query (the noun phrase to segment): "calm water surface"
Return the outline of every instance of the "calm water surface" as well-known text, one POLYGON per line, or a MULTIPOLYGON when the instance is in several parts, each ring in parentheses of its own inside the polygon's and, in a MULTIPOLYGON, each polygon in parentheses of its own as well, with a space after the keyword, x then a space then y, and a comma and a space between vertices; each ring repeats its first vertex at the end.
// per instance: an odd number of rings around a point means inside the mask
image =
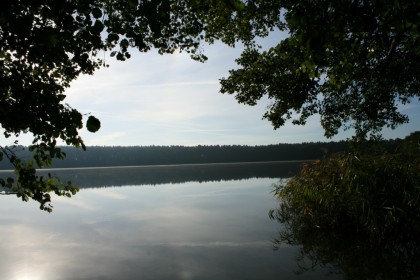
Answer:
MULTIPOLYGON (((65 171, 63 176, 70 176, 83 187, 77 195, 71 198, 53 198, 54 211, 50 214, 39 210, 36 203, 23 203, 14 196, 2 196, 0 216, 0 257, 0 279, 342 279, 335 275, 328 275, 328 269, 317 268, 313 271, 301 274, 295 273, 300 270, 296 262, 298 247, 283 246, 274 252, 272 241, 278 234, 282 225, 268 218, 268 211, 280 204, 271 194, 273 186, 284 174, 279 171, 280 176, 254 174, 251 178, 239 179, 236 174, 233 179, 217 179, 215 167, 203 167, 169 171, 170 167, 155 167, 146 171, 140 168, 93 170, 79 170, 65 171), (183 172, 187 175, 171 180, 177 183, 169 183, 172 174, 179 174, 183 172), (138 174, 152 174, 158 177, 154 184, 150 184, 150 176, 138 174), (209 180, 200 180, 200 174, 209 180), (213 177, 208 178, 211 172, 213 177)), ((234 166, 219 166, 221 170, 227 171, 234 166)), ((263 171, 273 167, 265 166, 263 171)))

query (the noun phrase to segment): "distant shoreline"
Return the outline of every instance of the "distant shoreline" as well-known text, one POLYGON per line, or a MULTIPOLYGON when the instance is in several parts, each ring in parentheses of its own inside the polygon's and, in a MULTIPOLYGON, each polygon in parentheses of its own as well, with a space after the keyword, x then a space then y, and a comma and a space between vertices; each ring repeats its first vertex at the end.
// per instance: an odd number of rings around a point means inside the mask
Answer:
MULTIPOLYGON (((279 161, 292 162, 298 160, 313 160, 322 158, 329 154, 340 152, 344 152, 348 150, 348 142, 335 142, 323 143, 284 144, 259 146, 246 146, 234 145, 230 146, 226 145, 222 146, 197 146, 189 147, 179 146, 115 147, 108 147, 90 146, 86 151, 70 147, 60 147, 61 151, 65 157, 65 160, 54 159, 50 168, 55 170, 61 168, 73 168, 114 167, 127 168, 135 166, 157 166, 195 164, 251 163, 262 162, 275 162, 279 161)), ((34 157, 30 150, 23 148, 16 148, 15 154, 19 159, 28 160, 34 157)), ((5 170, 14 170, 14 167, 7 161, 0 161, 0 169, 5 170)))

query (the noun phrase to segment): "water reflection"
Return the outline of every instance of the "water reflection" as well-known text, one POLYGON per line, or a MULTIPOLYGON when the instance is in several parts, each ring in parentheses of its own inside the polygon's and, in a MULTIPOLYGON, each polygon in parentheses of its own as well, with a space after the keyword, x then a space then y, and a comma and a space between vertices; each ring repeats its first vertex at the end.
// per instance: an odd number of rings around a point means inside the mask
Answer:
MULTIPOLYGON (((270 193, 271 186, 278 179, 264 178, 255 179, 240 180, 151 185, 129 185, 118 187, 81 189, 77 196, 70 198, 54 198, 54 211, 51 215, 38 210, 32 203, 23 203, 12 197, 2 199, 0 215, 0 255, 5 262, 0 262, 0 279, 105 279, 293 279, 294 260, 291 256, 296 255, 296 248, 286 246, 277 252, 272 251, 270 240, 278 230, 278 225, 267 219, 267 210, 278 204, 270 193)), ((297 279, 314 279, 317 273, 297 279)), ((323 279, 323 272, 318 276, 323 279)))
POLYGON ((420 279, 420 236, 407 234, 399 232, 395 237, 380 241, 370 239, 360 233, 316 227, 298 214, 285 207, 279 207, 270 212, 270 217, 278 222, 283 226, 277 238, 273 240, 274 248, 278 249, 283 245, 299 246, 299 252, 296 256, 297 264, 297 273, 301 274, 321 268, 328 269, 330 274, 342 275, 347 279, 420 279))
POLYGON ((268 163, 256 165, 232 165, 163 167, 115 169, 63 170, 61 174, 81 185, 82 189, 76 196, 69 199, 61 197, 53 199, 54 211, 51 215, 38 210, 35 202, 23 203, 11 196, 3 197, 0 206, 0 257, 8 260, 0 263, 0 279, 220 279, 408 279, 419 275, 420 242, 413 237, 409 239, 397 239, 378 245, 357 235, 311 227, 279 208, 271 214, 278 223, 270 221, 267 217, 267 210, 278 207, 279 203, 271 194, 273 184, 278 182, 278 178, 290 175, 300 164, 289 165, 268 163), (277 250, 273 252, 271 240, 276 236, 274 243, 277 250), (246 179, 240 179, 245 174, 246 179))
POLYGON ((205 182, 218 181, 241 180, 255 178, 282 178, 289 177, 296 173, 302 164, 302 161, 286 161, 282 162, 233 163, 209 164, 193 164, 177 165, 155 166, 139 166, 115 168, 95 168, 55 169, 43 172, 51 172, 61 178, 65 181, 69 180, 81 188, 138 185, 179 184, 189 182, 205 182))

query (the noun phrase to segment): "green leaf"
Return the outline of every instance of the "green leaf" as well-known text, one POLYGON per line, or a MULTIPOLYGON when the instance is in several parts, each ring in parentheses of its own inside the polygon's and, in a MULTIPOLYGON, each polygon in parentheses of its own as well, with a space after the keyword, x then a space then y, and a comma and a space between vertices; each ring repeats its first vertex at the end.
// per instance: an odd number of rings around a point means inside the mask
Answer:
POLYGON ((98 131, 100 129, 101 125, 100 120, 93 116, 89 116, 88 120, 87 121, 86 126, 88 130, 89 131, 93 133, 98 131))
POLYGON ((122 39, 120 43, 120 46, 123 48, 127 48, 129 45, 129 41, 126 39, 122 39))
POLYGON ((103 30, 105 26, 103 24, 100 20, 96 20, 94 25, 93 26, 94 31, 99 33, 103 30))
POLYGON ((92 13, 93 17, 98 18, 102 17, 102 11, 98 8, 94 8, 92 11, 92 13))
POLYGON ((122 61, 126 60, 125 59, 123 53, 119 52, 118 52, 116 56, 116 59, 122 61))
POLYGON ((114 42, 119 40, 119 35, 114 33, 110 33, 108 36, 107 40, 109 41, 107 42, 111 42, 115 41, 114 42))

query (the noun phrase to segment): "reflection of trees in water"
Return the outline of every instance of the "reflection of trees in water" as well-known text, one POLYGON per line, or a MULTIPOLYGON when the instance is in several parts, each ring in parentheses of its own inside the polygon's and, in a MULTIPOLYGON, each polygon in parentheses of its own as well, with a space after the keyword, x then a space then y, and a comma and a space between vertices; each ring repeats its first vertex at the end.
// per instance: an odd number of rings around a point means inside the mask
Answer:
POLYGON ((84 169, 72 169, 49 171, 58 175, 64 181, 70 180, 77 186, 81 188, 133 185, 153 185, 173 183, 198 182, 229 180, 237 180, 255 178, 274 178, 289 177, 297 172, 303 162, 296 162, 267 162, 259 163, 219 164, 156 166, 126 167, 120 168, 84 169))
POLYGON ((314 270, 318 267, 326 267, 334 274, 343 274, 345 279, 420 279, 420 235, 413 233, 402 232, 382 240, 375 240, 360 232, 340 229, 324 228, 314 225, 311 221, 287 208, 280 205, 279 209, 270 210, 270 217, 282 224, 282 229, 277 238, 273 240, 274 248, 278 248, 282 244, 300 246, 299 253, 297 257, 298 273, 302 273, 308 270, 314 270))
MULTIPOLYGON (((100 188, 124 186, 171 184, 177 184, 189 182, 198 182, 217 181, 238 180, 254 178, 276 178, 289 177, 296 174, 302 163, 301 161, 295 161, 291 162, 273 162, 239 163, 203 164, 169 165, 161 166, 143 166, 121 167, 97 168, 79 168, 49 169, 39 170, 38 175, 48 179, 49 174, 57 176, 64 182, 70 182, 77 187, 82 188, 100 188)), ((9 188, 0 186, 0 195, 17 195, 14 191, 9 188)), ((14 177, 13 171, 0 171, 0 178, 5 177, 14 177)), ((48 203, 48 208, 43 208, 49 212, 52 208, 48 203)), ((42 206, 50 200, 41 200, 42 206)))

